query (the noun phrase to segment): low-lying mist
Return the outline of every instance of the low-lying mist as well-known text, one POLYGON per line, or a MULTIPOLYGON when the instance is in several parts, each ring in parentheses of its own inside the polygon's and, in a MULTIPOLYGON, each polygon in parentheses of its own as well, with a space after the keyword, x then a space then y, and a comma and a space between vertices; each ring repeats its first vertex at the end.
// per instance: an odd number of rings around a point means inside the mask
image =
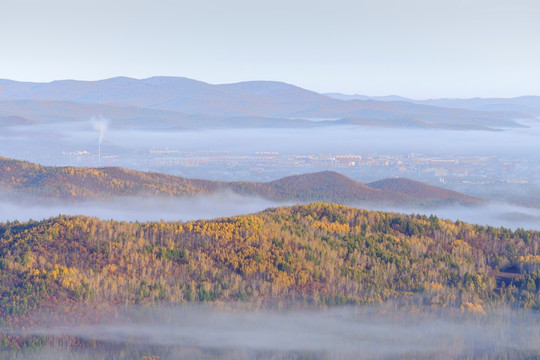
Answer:
MULTIPOLYGON (((175 149, 181 151, 230 151, 234 153, 251 154, 260 151, 275 151, 283 154, 358 153, 408 154, 412 152, 417 153, 435 154, 440 153, 459 155, 487 155, 492 154, 523 158, 538 162, 538 154, 530 151, 538 142, 540 135, 540 121, 529 121, 525 123, 526 128, 514 128, 497 131, 459 131, 436 129, 388 128, 353 126, 334 126, 296 129, 292 128, 214 129, 153 129, 149 123, 147 128, 116 128, 114 119, 98 122, 94 118, 88 121, 39 124, 4 128, 0 134, 0 156, 13 157, 53 165, 70 165, 70 159, 61 156, 63 152, 86 151, 97 155, 99 145, 103 141, 103 155, 117 155, 146 152, 153 149, 175 149)), ((121 162, 115 165, 132 167, 121 162)))
POLYGON ((536 230, 540 230, 540 209, 515 205, 503 202, 490 202, 483 205, 471 206, 450 205, 433 208, 428 208, 409 206, 396 206, 384 204, 361 204, 357 206, 371 210, 394 212, 409 214, 424 214, 428 216, 433 214, 443 219, 457 220, 472 224, 485 225, 508 228, 514 230, 520 228, 536 230))
MULTIPOLYGON (((154 308, 129 308, 113 321, 102 322, 91 325, 72 325, 27 327, 23 330, 2 329, 12 336, 44 336, 56 338, 73 337, 105 348, 119 345, 124 349, 147 349, 148 354, 165 358, 186 358, 190 359, 211 358, 241 359, 248 358, 304 358, 300 355, 323 359, 394 358, 426 356, 430 358, 448 358, 486 356, 495 357, 499 354, 518 353, 534 357, 540 355, 540 319, 537 313, 523 311, 519 312, 501 308, 488 310, 486 314, 463 313, 460 309, 422 312, 399 310, 389 305, 378 307, 350 307, 325 310, 252 311, 234 307, 225 310, 209 305, 154 308)), ((85 355, 84 349, 62 347, 60 341, 57 346, 38 353, 47 358, 60 354, 73 356, 85 355)))
POLYGON ((31 219, 38 220, 60 215, 82 215, 95 217, 105 220, 111 219, 121 221, 183 221, 224 217, 247 214, 264 210, 270 207, 280 206, 279 204, 260 198, 240 196, 231 192, 224 192, 208 195, 203 195, 181 198, 133 197, 112 198, 106 201, 64 202, 55 200, 51 202, 20 202, 8 201, 0 202, 0 221, 12 220, 26 221, 31 219))
MULTIPOLYGON (((279 203, 257 197, 251 197, 239 195, 232 192, 224 192, 208 195, 201 195, 179 198, 139 197, 118 197, 103 201, 74 202, 54 200, 49 202, 30 200, 24 201, 0 200, 0 221, 17 221, 41 220, 60 215, 80 215, 96 217, 103 220, 132 221, 182 221, 199 220, 250 214, 274 207, 293 205, 293 202, 285 203, 279 203)), ((452 205, 429 208, 423 207, 390 205, 386 203, 356 203, 354 207, 378 211, 383 211, 413 214, 435 215, 443 219, 458 220, 468 223, 498 227, 502 226, 514 230, 518 228, 540 230, 540 209, 520 206, 501 202, 491 202, 483 205, 471 206, 452 205)))

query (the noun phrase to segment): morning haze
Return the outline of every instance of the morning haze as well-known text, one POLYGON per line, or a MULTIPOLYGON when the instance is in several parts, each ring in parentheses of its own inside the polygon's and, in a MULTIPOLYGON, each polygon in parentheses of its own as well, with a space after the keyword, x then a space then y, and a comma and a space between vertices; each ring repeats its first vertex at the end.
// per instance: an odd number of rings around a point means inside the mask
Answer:
POLYGON ((1 57, 0 62, 0 358, 83 359, 352 359, 437 358, 528 359, 540 357, 539 337, 540 281, 540 75, 538 43, 540 6, 536 0, 429 1, 425 0, 337 1, 133 1, 4 0, 0 6, 1 57))

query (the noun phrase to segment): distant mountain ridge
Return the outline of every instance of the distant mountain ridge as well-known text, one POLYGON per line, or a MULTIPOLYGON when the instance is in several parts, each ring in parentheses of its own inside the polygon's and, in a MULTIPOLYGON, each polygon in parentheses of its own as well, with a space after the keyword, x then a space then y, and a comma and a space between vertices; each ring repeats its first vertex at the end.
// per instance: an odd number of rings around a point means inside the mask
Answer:
POLYGON ((371 96, 356 94, 329 93, 323 93, 325 95, 332 98, 346 101, 357 100, 366 100, 389 101, 400 101, 413 102, 412 100, 401 96, 396 95, 378 96, 371 96))
POLYGON ((88 104, 100 104, 122 106, 130 106, 183 112, 193 114, 202 114, 218 116, 257 115, 270 116, 288 116, 314 104, 329 104, 337 102, 326 96, 291 85, 279 82, 261 81, 246 82, 233 84, 213 85, 192 79, 176 77, 154 77, 140 80, 122 77, 96 81, 87 81, 65 80, 46 83, 19 83, 0 81, 0 100, 52 100, 74 102, 88 104), (288 107, 286 109, 271 109, 277 104, 288 107))
MULTIPOLYGON (((463 109, 453 109, 404 101, 378 101, 383 99, 372 99, 344 101, 282 82, 268 81, 253 81, 230 84, 214 85, 191 79, 174 77, 154 77, 140 80, 122 77, 96 81, 63 80, 46 83, 26 83, 0 79, 0 115, 23 116, 26 109, 21 105, 16 109, 14 102, 23 100, 54 105, 58 108, 50 113, 40 114, 49 116, 62 111, 75 111, 71 108, 91 104, 113 108, 135 108, 147 116, 166 116, 158 111, 174 112, 179 125, 186 121, 186 115, 201 117, 216 117, 225 119, 250 117, 280 119, 299 119, 322 118, 343 119, 347 125, 411 126, 474 129, 519 125, 513 119, 530 117, 527 113, 511 111, 474 111, 463 109)), ((235 120, 227 121, 227 126, 234 126, 235 120)), ((135 119, 142 117, 134 113, 129 117, 135 119)), ((296 126, 310 126, 306 123, 297 123, 296 126)))
POLYGON ((396 204, 413 203, 424 205, 456 203, 467 205, 479 203, 478 199, 455 192, 409 180, 400 179, 397 183, 406 185, 395 186, 395 179, 386 180, 368 185, 355 181, 341 174, 330 171, 290 176, 266 183, 250 182, 225 182, 185 178, 155 173, 148 173, 114 167, 104 168, 54 167, 43 166, 27 162, 0 157, 0 191, 26 195, 37 198, 73 200, 102 200, 124 196, 171 196, 180 197, 229 191, 246 196, 254 196, 278 202, 308 202, 321 201, 348 204, 363 202, 384 202, 396 204), (384 187, 379 184, 389 184, 384 187))
POLYGON ((346 101, 359 100, 396 101, 432 106, 448 108, 464 109, 474 111, 519 112, 535 116, 540 116, 540 96, 522 96, 510 98, 445 98, 420 100, 412 99, 394 95, 384 96, 370 96, 355 94, 350 95, 338 93, 327 93, 323 94, 332 98, 346 101))

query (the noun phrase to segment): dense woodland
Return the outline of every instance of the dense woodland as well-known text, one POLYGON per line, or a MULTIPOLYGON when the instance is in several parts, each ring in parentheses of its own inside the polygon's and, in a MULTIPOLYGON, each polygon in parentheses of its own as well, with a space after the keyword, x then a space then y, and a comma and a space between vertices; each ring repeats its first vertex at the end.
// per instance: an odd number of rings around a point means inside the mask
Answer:
POLYGON ((104 199, 116 196, 181 196, 215 192, 221 183, 203 180, 194 180, 154 173, 147 173, 118 168, 85 168, 68 166, 62 167, 50 167, 12 159, 0 158, 0 188, 5 191, 12 191, 22 193, 27 197, 44 198, 55 198, 67 200, 104 199))
POLYGON ((332 204, 317 203, 309 205, 271 209, 257 214, 213 220, 182 223, 131 223, 99 220, 95 218, 62 216, 38 222, 0 224, 0 311, 5 323, 18 322, 33 311, 77 304, 96 305, 175 303, 236 300, 285 306, 295 303, 316 307, 349 304, 379 303, 396 298, 420 301, 422 306, 455 307, 475 305, 480 309, 483 305, 499 301, 517 306, 537 310, 540 306, 540 280, 538 247, 540 240, 540 232, 478 226, 419 215, 407 215, 361 210, 332 204))
POLYGON ((43 166, 27 162, 0 157, 0 191, 13 194, 17 197, 49 199, 59 199, 72 201, 91 200, 106 200, 112 197, 131 196, 142 196, 179 197, 228 191, 247 196, 255 196, 278 202, 294 201, 299 202, 308 202, 321 201, 348 204, 355 204, 362 201, 397 203, 410 203, 429 206, 453 203, 468 205, 478 204, 479 200, 456 192, 405 179, 389 179, 378 182, 372 187, 353 180, 336 172, 328 171, 287 177, 266 183, 252 182, 224 182, 185 178, 155 173, 148 173, 113 167, 102 168, 60 167, 43 166))
MULTIPOLYGON (((522 309, 540 310, 540 258, 539 254, 540 232, 478 226, 421 215, 407 215, 363 210, 334 204, 315 203, 307 205, 270 209, 256 214, 205 221, 132 223, 100 220, 95 218, 61 216, 42 221, 0 223, 0 328, 29 328, 56 313, 71 319, 75 314, 78 323, 92 323, 118 307, 203 303, 223 304, 240 303, 257 308, 285 308, 316 309, 347 305, 399 303, 403 308, 420 310, 453 309, 474 316, 484 316, 489 308, 501 305, 522 309)), ((0 330, 0 348, 17 349, 36 349, 46 344, 46 337, 14 337, 0 330)))

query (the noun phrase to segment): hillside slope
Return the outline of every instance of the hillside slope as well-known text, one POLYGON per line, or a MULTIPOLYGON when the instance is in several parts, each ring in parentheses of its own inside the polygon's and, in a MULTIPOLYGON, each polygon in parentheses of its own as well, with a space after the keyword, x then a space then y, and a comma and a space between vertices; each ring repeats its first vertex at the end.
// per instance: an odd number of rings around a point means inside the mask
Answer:
POLYGON ((385 191, 405 194, 416 200, 425 200, 429 201, 442 200, 440 201, 449 200, 465 203, 477 203, 479 200, 461 193, 426 184, 406 178, 388 178, 369 183, 368 186, 385 191))
POLYGON ((271 209, 257 214, 206 221, 166 223, 126 223, 83 217, 59 217, 39 222, 17 223, 0 223, 0 314, 5 324, 30 325, 32 312, 101 308, 122 305, 224 301, 247 301, 263 304, 299 305, 309 307, 387 302, 396 299, 426 307, 469 306, 500 302, 528 308, 540 306, 540 258, 534 255, 540 232, 487 227, 441 220, 433 216, 407 215, 361 210, 333 204, 316 203, 308 205, 271 209))
POLYGON ((373 201, 402 202, 413 199, 412 197, 392 191, 385 191, 373 188, 362 183, 353 180, 341 174, 331 171, 320 172, 290 176, 266 183, 259 183, 239 182, 231 184, 231 188, 236 192, 243 194, 251 194, 258 195, 263 194, 267 199, 282 201, 306 201, 306 199, 311 199, 308 201, 330 201, 340 203, 353 203, 361 201, 373 201))
POLYGON ((329 171, 292 176, 266 183, 244 182, 224 182, 184 178, 161 174, 142 172, 118 168, 49 167, 0 157, 0 190, 41 198, 53 198, 69 200, 82 200, 105 199, 124 196, 187 196, 228 191, 247 196, 255 196, 279 202, 304 202, 323 201, 350 204, 358 203, 363 201, 396 203, 417 202, 425 205, 441 203, 458 203, 466 205, 474 204, 477 200, 461 194, 413 182, 403 191, 398 188, 392 189, 378 189, 358 182, 338 173, 329 171), (429 189, 429 196, 423 196, 424 189, 429 189))
POLYGON ((205 180, 194 180, 162 174, 141 172, 119 168, 83 168, 67 166, 63 167, 54 167, 44 166, 22 161, 0 158, 0 189, 6 191, 14 191, 35 197, 79 200, 92 199, 104 199, 117 196, 185 196, 218 191, 219 183, 205 180))

